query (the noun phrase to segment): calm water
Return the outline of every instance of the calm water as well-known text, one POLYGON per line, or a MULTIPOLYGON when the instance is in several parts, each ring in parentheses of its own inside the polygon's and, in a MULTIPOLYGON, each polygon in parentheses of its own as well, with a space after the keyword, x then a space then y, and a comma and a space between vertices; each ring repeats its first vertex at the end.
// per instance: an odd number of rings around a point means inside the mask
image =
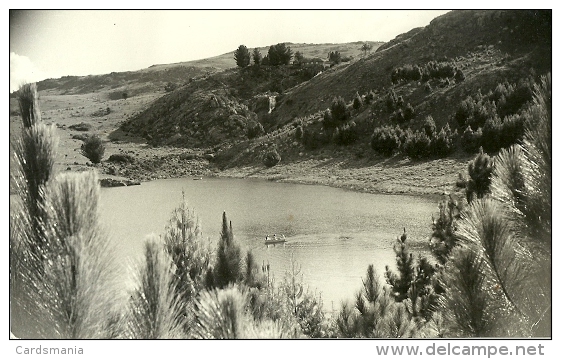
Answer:
POLYGON ((258 180, 213 178, 198 180, 185 178, 153 181, 137 186, 102 189, 100 206, 101 218, 110 235, 118 244, 119 255, 125 264, 140 257, 144 239, 150 233, 162 233, 173 209, 179 205, 184 190, 189 207, 194 208, 201 222, 204 236, 216 246, 221 228, 223 210, 232 223, 235 237, 244 250, 251 249, 259 263, 269 263, 272 275, 279 282, 290 265, 291 255, 301 267, 304 282, 313 290, 321 293, 326 311, 339 307, 341 300, 350 300, 359 289, 368 265, 373 263, 381 276, 386 264, 394 265, 394 254, 392 248, 396 238, 407 226, 408 238, 413 242, 425 244, 430 233, 431 215, 437 212, 437 200, 408 196, 363 194, 322 186, 287 184, 258 180), (265 234, 285 234, 287 244, 266 247, 264 243, 265 234))

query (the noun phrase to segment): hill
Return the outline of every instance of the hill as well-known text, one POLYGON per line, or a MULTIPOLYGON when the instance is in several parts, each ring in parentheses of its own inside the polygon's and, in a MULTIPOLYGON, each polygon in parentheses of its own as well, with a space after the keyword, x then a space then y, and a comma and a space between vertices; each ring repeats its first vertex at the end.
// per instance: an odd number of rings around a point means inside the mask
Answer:
MULTIPOLYGON (((326 69, 323 64, 307 65, 294 64, 287 66, 253 66, 243 69, 232 68, 207 76, 192 80, 154 102, 152 106, 124 123, 120 130, 143 136, 153 145, 170 145, 184 147, 209 147, 225 143, 233 144, 248 137, 254 137, 261 134, 272 125, 268 121, 270 107, 270 99, 278 100, 285 91, 309 80, 326 69)), ((317 59, 320 55, 326 60, 330 51, 338 51, 343 59, 353 61, 353 56, 359 56, 361 43, 312 45, 306 44, 287 44, 293 53, 300 52, 306 58, 317 59)), ((225 54, 212 60, 226 64, 225 54)), ((232 54, 228 54, 228 60, 235 64, 232 54)), ((381 44, 375 42, 374 49, 381 44)), ((268 53, 262 48, 262 54, 268 53)))
MULTIPOLYGON (((37 83, 38 90, 54 95, 71 95, 93 93, 99 93, 110 99, 120 99, 125 91, 130 96, 163 91, 166 85, 170 83, 178 86, 200 78, 205 78, 212 74, 228 69, 235 68, 236 64, 232 54, 235 49, 228 53, 209 58, 169 64, 155 64, 147 68, 136 71, 118 72, 113 72, 109 74, 84 76, 66 76, 55 79, 47 79, 37 83)), ((309 57, 327 56, 329 51, 339 51, 343 57, 356 58, 360 56, 361 52, 360 48, 363 42, 354 42, 341 44, 300 44, 286 43, 292 48, 294 52, 299 51, 309 57)), ((263 55, 267 53, 269 47, 257 47, 263 55)), ((374 49, 382 43, 372 42, 374 49)))
MULTIPOLYGON (((410 104, 415 112, 415 119, 404 126, 416 130, 422 126, 421 120, 431 115, 438 129, 448 123, 453 130, 463 127, 451 120, 458 108, 458 104, 471 94, 486 94, 502 83, 516 83, 524 79, 537 76, 551 70, 551 11, 451 11, 435 19, 427 27, 414 29, 379 47, 375 53, 310 74, 304 74, 302 69, 287 68, 249 69, 233 69, 209 76, 206 83, 193 82, 155 102, 153 106, 126 122, 122 130, 148 137, 153 145, 164 144, 191 147, 209 147, 226 142, 230 145, 256 135, 251 129, 261 126, 270 138, 273 131, 287 125, 296 127, 295 123, 311 116, 318 122, 335 97, 342 97, 349 105, 357 93, 363 96, 372 90, 375 98, 369 108, 353 114, 353 122, 360 123, 371 133, 373 128, 388 124, 396 124, 396 114, 385 110, 386 96, 390 88, 404 104, 410 104), (431 74, 428 78, 411 81, 393 81, 392 71, 414 68, 426 71, 441 71, 436 68, 449 68, 449 75, 444 76, 431 74), (274 97, 274 110, 270 113, 268 104, 260 105, 260 98, 274 97), (452 78, 460 69, 463 79, 457 82, 452 78), (214 107, 210 102, 214 95, 220 104, 214 107), (213 131, 217 131, 223 134, 215 137, 213 131)), ((335 50, 338 46, 332 46, 329 50, 335 50)))
POLYGON ((551 71, 551 11, 453 11, 435 19, 426 27, 413 29, 385 44, 376 43, 370 54, 361 53, 362 42, 346 44, 289 44, 293 51, 300 51, 308 58, 326 58, 329 51, 338 51, 348 57, 349 62, 280 66, 250 66, 244 69, 235 68, 232 53, 186 63, 155 65, 142 71, 75 78, 70 77, 42 82, 38 86, 49 110, 44 114, 64 132, 62 140, 64 157, 60 162, 64 168, 81 170, 85 166, 76 154, 82 134, 68 131, 82 122, 94 124, 89 134, 100 134, 108 147, 106 154, 132 154, 140 160, 132 164, 104 161, 99 169, 109 175, 117 174, 141 180, 155 178, 216 173, 229 176, 262 178, 324 184, 374 192, 411 193, 439 193, 453 185, 479 146, 492 153, 518 140, 527 123, 525 114, 536 78, 551 71))

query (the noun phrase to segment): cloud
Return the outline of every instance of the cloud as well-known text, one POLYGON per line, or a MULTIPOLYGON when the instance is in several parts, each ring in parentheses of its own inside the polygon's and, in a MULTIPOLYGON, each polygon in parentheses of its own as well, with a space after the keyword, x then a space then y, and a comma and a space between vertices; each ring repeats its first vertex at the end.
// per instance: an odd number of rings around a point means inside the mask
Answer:
POLYGON ((49 77, 45 72, 41 70, 35 65, 32 62, 28 57, 16 54, 15 52, 10 52, 10 92, 16 91, 21 85, 26 83, 40 81, 45 79, 49 77))

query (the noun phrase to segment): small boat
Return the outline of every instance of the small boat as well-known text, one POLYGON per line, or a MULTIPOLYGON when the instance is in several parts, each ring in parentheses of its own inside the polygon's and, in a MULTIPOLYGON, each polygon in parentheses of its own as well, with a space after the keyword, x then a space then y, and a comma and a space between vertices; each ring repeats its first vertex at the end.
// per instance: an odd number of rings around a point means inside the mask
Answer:
POLYGON ((285 237, 284 236, 280 237, 269 237, 267 236, 264 242, 266 245, 275 244, 285 243, 287 241, 285 237))
POLYGON ((201 180, 204 178, 200 177, 195 177, 197 178, 193 178, 193 180, 201 180))

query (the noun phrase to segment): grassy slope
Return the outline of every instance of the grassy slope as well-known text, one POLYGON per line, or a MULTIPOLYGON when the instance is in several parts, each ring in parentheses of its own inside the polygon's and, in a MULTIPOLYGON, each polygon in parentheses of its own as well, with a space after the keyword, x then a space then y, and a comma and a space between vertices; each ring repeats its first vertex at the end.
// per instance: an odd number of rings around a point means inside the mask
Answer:
MULTIPOLYGON (((326 110, 335 96, 341 96, 349 102, 357 91, 362 94, 373 88, 378 94, 374 104, 363 109, 352 118, 357 124, 364 123, 366 128, 391 123, 390 114, 384 107, 385 90, 391 87, 390 74, 393 68, 409 64, 422 65, 431 60, 450 61, 463 70, 467 80, 442 87, 433 81, 433 90, 429 93, 419 83, 409 83, 393 86, 395 92, 416 108, 417 116, 409 125, 414 129, 420 128, 420 120, 430 113, 439 128, 449 121, 453 129, 457 125, 451 119, 461 101, 479 90, 485 93, 507 79, 512 82, 529 75, 532 69, 539 74, 551 69, 551 50, 548 46, 548 38, 539 27, 529 29, 526 20, 520 26, 516 20, 527 19, 528 14, 495 12, 468 11, 451 13, 434 20, 429 26, 400 37, 390 46, 366 58, 351 64, 330 69, 321 75, 288 91, 284 96, 273 113, 273 120, 280 124, 289 124, 294 117, 299 116, 307 126, 321 127, 319 111, 326 110)), ((371 153, 367 135, 356 145, 346 148, 329 145, 314 151, 307 150, 295 139, 293 126, 286 126, 260 139, 243 143, 223 151, 225 171, 233 176, 250 176, 277 179, 290 179, 308 183, 320 183, 367 191, 418 193, 441 193, 452 188, 458 173, 463 172, 472 156, 459 153, 446 159, 414 162, 400 155, 388 160, 371 153), (269 170, 259 164, 264 154, 272 147, 277 148, 283 159, 280 164, 269 170)))
MULTIPOLYGON (((290 88, 314 76, 307 73, 307 69, 296 66, 278 67, 251 67, 241 70, 236 68, 232 54, 226 54, 207 60, 213 63, 221 63, 223 67, 230 63, 234 68, 191 81, 158 100, 150 107, 124 124, 121 130, 144 136, 153 145, 169 145, 185 147, 212 147, 226 143, 236 143, 245 138, 249 128, 256 126, 258 121, 266 128, 279 125, 267 113, 269 109, 267 95, 277 95, 283 89, 290 88)), ((350 43, 348 44, 323 44, 319 45, 301 44, 289 44, 293 52, 300 51, 306 57, 326 57, 330 51, 338 51, 344 56, 354 57, 359 56, 361 43, 350 43)), ((380 43, 375 43, 372 47, 377 48, 380 43)), ((206 59, 199 64, 207 64, 206 59)), ((260 50, 265 53, 266 48, 260 50)))
MULTIPOLYGON (((208 175, 215 172, 212 165, 202 157, 202 152, 179 148, 163 147, 154 148, 146 143, 146 139, 118 130, 125 119, 136 116, 166 94, 163 88, 168 81, 178 82, 192 79, 206 89, 214 89, 216 82, 207 81, 210 74, 236 66, 231 53, 212 58, 175 64, 154 65, 144 70, 91 76, 66 76, 59 79, 48 79, 38 83, 42 117, 45 122, 56 126, 59 139, 56 165, 59 170, 83 171, 91 169, 88 159, 80 153, 81 140, 72 137, 79 135, 99 135, 106 145, 104 161, 98 168, 103 177, 128 178, 143 180, 194 175, 208 175), (138 160, 135 164, 126 166, 105 161, 113 154, 130 154, 138 160), (86 123, 92 126, 91 130, 84 132, 75 131, 69 127, 82 123, 86 123), (111 108, 110 114, 94 117, 94 113, 111 108), (123 100, 122 92, 128 92, 128 99, 123 100)), ((293 48, 311 57, 335 48, 347 56, 359 56, 361 43, 348 44, 292 44, 293 48)), ((10 97, 10 144, 20 135, 21 127, 17 102, 13 93, 10 97)), ((10 156, 10 168, 14 165, 10 156)), ((266 53, 267 48, 262 48, 261 52, 266 53)))
MULTIPOLYGON (((488 11, 454 11, 434 19, 430 25, 407 36, 398 36, 392 46, 377 52, 348 66, 337 68, 289 92, 278 105, 275 115, 281 122, 298 112, 300 116, 305 116, 327 108, 335 96, 341 96, 347 101, 351 101, 357 91, 361 94, 373 89, 382 93, 392 86, 390 76, 392 69, 408 64, 416 64, 423 65, 432 60, 443 61, 456 60, 466 74, 467 80, 463 91, 465 95, 480 88, 483 92, 495 87, 498 79, 523 77, 531 67, 539 74, 551 70, 551 48, 547 49, 546 41, 548 34, 543 34, 541 29, 530 31, 517 22, 527 23, 519 12, 488 11), (536 37, 531 35, 538 31, 536 37)), ((449 109, 438 118, 447 118, 457 107, 458 98, 448 98, 449 93, 437 96, 426 96, 443 109, 449 109)), ((418 105, 424 100, 418 97, 412 99, 412 105, 418 105)), ((549 37, 551 42, 551 31, 549 37)))

